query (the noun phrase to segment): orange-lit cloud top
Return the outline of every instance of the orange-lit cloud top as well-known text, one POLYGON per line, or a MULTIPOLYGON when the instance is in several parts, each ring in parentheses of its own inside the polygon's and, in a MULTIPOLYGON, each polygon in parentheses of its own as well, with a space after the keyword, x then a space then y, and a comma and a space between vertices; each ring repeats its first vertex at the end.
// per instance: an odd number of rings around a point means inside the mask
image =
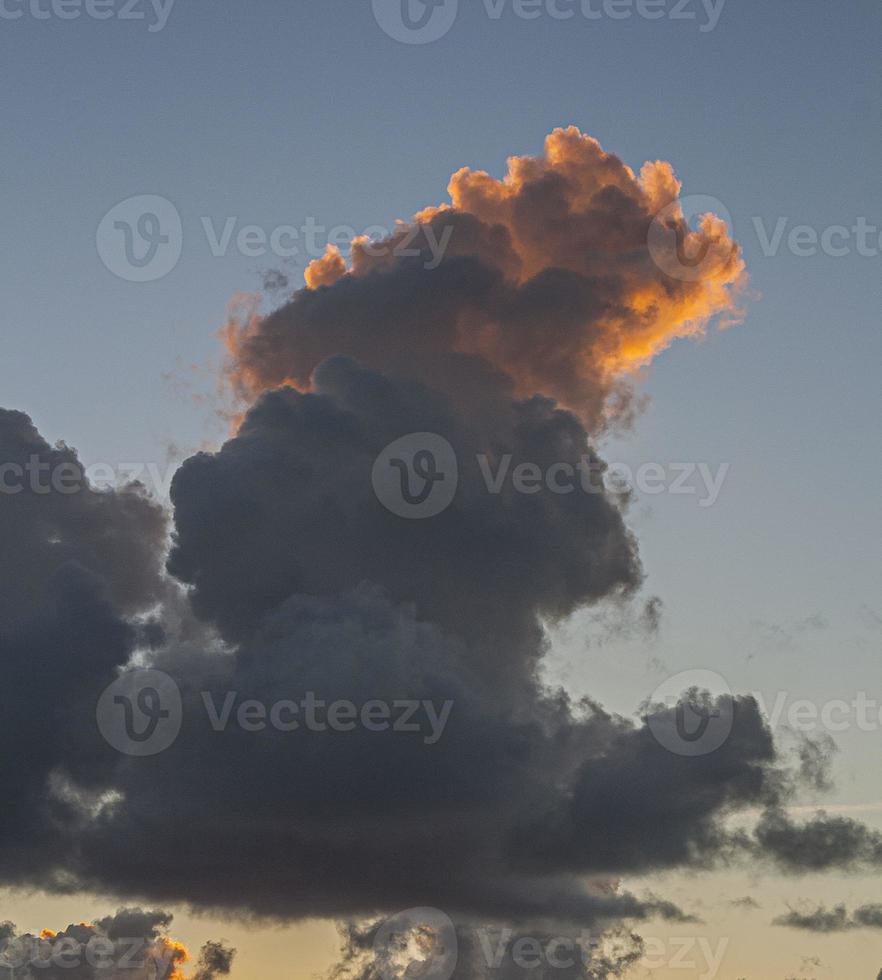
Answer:
MULTIPOLYGON (((83 922, 69 926, 60 932, 47 928, 40 931, 39 935, 19 934, 11 922, 0 922, 0 969, 6 968, 23 980, 35 980, 39 975, 48 980, 59 980, 66 975, 81 980, 186 980, 182 968, 192 959, 185 945, 169 937, 167 931, 172 922, 173 914, 160 910, 146 911, 135 907, 120 909, 114 914, 90 923, 83 922)), ((203 944, 189 980, 217 980, 230 974, 236 951, 221 942, 210 941, 203 944)))
POLYGON ((344 353, 374 369, 435 379, 438 357, 453 353, 479 355, 490 367, 509 376, 518 395, 545 393, 580 412, 589 424, 600 423, 619 380, 648 363, 676 338, 700 335, 715 316, 723 326, 738 318, 737 297, 746 280, 743 259, 722 218, 699 213, 693 230, 679 198, 681 186, 668 162, 645 163, 639 174, 572 126, 552 132, 540 157, 511 157, 503 180, 465 168, 454 174, 449 185, 450 203, 424 209, 386 241, 354 240, 348 265, 336 248, 309 264, 305 286, 287 305, 267 316, 232 317, 225 331, 231 377, 238 391, 250 400, 264 390, 287 383, 307 390, 313 369, 327 356, 344 353))
MULTIPOLYGON (((10 966, 26 980, 45 974, 50 980, 65 975, 75 975, 82 980, 123 980, 185 980, 182 968, 191 958, 184 944, 166 936, 161 930, 171 922, 171 916, 161 912, 143 912, 139 909, 126 909, 98 922, 73 924, 60 932, 45 928, 36 936, 28 934, 17 935, 9 922, 0 932, 0 965, 10 966)), ((214 980, 215 973, 205 972, 205 950, 215 944, 207 944, 197 968, 197 975, 209 980, 214 980)))

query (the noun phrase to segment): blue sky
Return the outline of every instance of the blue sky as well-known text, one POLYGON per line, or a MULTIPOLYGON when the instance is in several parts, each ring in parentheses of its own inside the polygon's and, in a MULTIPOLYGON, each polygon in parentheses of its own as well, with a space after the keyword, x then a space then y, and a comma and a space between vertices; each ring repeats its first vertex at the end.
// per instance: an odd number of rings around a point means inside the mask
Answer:
POLYGON ((385 225, 445 196, 446 180, 462 164, 501 173, 507 154, 536 152, 553 125, 576 123, 634 166, 656 157, 672 161, 688 192, 711 194, 729 207, 761 301, 750 304, 750 326, 703 350, 699 372, 690 353, 676 352, 651 384, 705 385, 701 420, 710 430, 742 429, 742 443, 818 441, 853 468, 874 413, 878 356, 878 259, 763 257, 750 218, 823 227, 875 216, 879 144, 878 3, 728 1, 713 32, 701 33, 701 7, 695 20, 520 20, 511 11, 492 21, 481 2, 463 2, 454 28, 433 45, 404 46, 380 32, 368 4, 349 0, 251 5, 177 0, 162 32, 149 32, 150 21, 38 20, 28 16, 2 23, 0 50, 5 68, 3 264, 10 282, 2 382, 8 401, 32 409, 48 431, 76 442, 86 454, 156 458, 165 439, 198 444, 204 432, 196 410, 169 397, 159 378, 178 364, 205 363, 217 350, 212 334, 233 291, 257 287, 257 271, 274 263, 234 254, 213 258, 199 219, 208 215, 220 228, 229 215, 270 230, 278 224, 385 225), (173 273, 158 282, 140 285, 117 281, 103 266, 94 248, 95 228, 110 206, 136 194, 159 194, 176 203, 184 224, 184 255, 173 273), (725 405, 726 393, 751 384, 769 401, 762 425, 725 405), (33 390, 34 357, 48 382, 33 390), (829 379, 848 378, 848 398, 829 379))
MULTIPOLYGON (((213 255, 202 223, 256 225, 269 234, 280 225, 385 226, 445 199, 448 176, 465 164, 501 177, 508 154, 536 154, 553 126, 575 124, 637 169, 644 160, 669 159, 689 194, 711 194, 729 211, 752 278, 743 323, 700 342, 679 342, 655 361, 642 385, 652 404, 631 435, 610 440, 605 455, 624 462, 703 461, 731 466, 718 501, 703 509, 690 497, 638 498, 633 514, 652 593, 665 601, 663 628, 651 651, 665 668, 649 667, 644 643, 619 639, 583 652, 591 621, 578 619, 561 636, 553 670, 623 711, 632 710, 667 671, 707 666, 738 688, 819 699, 882 691, 879 651, 880 577, 880 301, 881 6, 874 0, 728 0, 713 31, 701 31, 706 13, 694 2, 695 20, 517 18, 511 6, 495 21, 480 0, 460 0, 459 16, 447 36, 426 45, 403 45, 380 30, 367 0, 260 0, 177 0, 162 31, 138 20, 0 19, 0 60, 4 66, 2 240, 5 293, 0 405, 28 411, 48 438, 65 438, 89 462, 164 461, 170 445, 185 453, 224 436, 214 413, 220 346, 216 335, 233 294, 259 289, 261 272, 281 265, 275 256, 213 255), (183 221, 183 252, 174 270, 154 283, 119 279, 103 265, 94 241, 101 218, 119 201, 148 193, 173 202, 183 221), (844 256, 793 254, 786 240, 793 226, 852 228, 861 217, 876 228, 874 257, 858 254, 853 234, 844 256), (778 254, 765 255, 758 224, 770 234, 781 218, 788 222, 778 254)), ((882 800, 877 735, 851 731, 843 734, 836 802, 862 804, 882 800)), ((303 263, 288 266, 294 288, 303 263)))
MULTIPOLYGON (((705 511, 656 499, 641 540, 654 590, 683 588, 684 599, 720 585, 739 602, 714 615, 795 620, 830 607, 841 617, 878 596, 878 494, 882 465, 873 444, 880 403, 879 256, 836 256, 791 254, 786 239, 794 226, 882 224, 879 208, 879 5, 863 0, 842 7, 821 2, 728 0, 713 31, 699 2, 684 8, 695 20, 597 19, 520 19, 509 4, 495 21, 482 2, 463 2, 450 33, 430 45, 403 45, 380 31, 368 2, 238 4, 177 0, 160 32, 146 3, 142 21, 22 18, 0 22, 6 79, 3 265, 9 282, 0 380, 4 403, 30 411, 46 433, 74 444, 88 462, 164 461, 169 444, 185 452, 224 435, 213 413, 219 346, 215 335, 233 294, 258 289, 261 271, 282 265, 278 257, 242 255, 233 241, 225 257, 213 256, 202 219, 219 232, 231 217, 270 233, 279 225, 386 226, 446 197, 448 175, 464 164, 501 175, 508 154, 536 153, 552 126, 575 123, 636 168, 647 158, 671 160, 688 194, 712 195, 728 208, 752 278, 745 323, 698 344, 679 343, 655 363, 643 387, 655 404, 613 455, 638 460, 704 460, 732 465, 719 501, 705 511), (157 282, 133 283, 116 278, 99 259, 94 234, 104 214, 120 200, 153 193, 173 201, 183 220, 183 253, 175 269, 157 282), (778 254, 765 256, 757 221, 769 236, 781 218, 788 222, 778 254), (667 557, 687 533, 696 560, 669 567, 667 557)), ((303 263, 289 269, 293 289, 303 263)))

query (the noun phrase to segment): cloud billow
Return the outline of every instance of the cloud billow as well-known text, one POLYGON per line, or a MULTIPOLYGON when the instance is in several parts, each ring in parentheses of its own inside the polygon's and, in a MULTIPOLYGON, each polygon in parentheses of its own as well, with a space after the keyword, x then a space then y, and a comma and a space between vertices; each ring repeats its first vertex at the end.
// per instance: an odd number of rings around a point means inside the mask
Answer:
MULTIPOLYGON (((609 424, 634 415, 629 376, 679 337, 700 335, 713 318, 733 319, 744 265, 723 224, 709 215, 692 231, 677 208, 679 185, 667 163, 648 164, 639 175, 573 129, 555 131, 540 158, 514 158, 505 181, 463 170, 452 178, 451 205, 423 212, 398 234, 449 242, 438 266, 357 240, 348 264, 333 252, 309 268, 306 288, 272 315, 228 326, 229 373, 246 402, 234 434, 217 452, 196 454, 182 465, 172 484, 173 521, 165 575, 168 516, 137 487, 42 496, 26 489, 0 508, 8 554, 0 612, 6 682, 0 689, 3 781, 13 802, 0 817, 0 882, 65 891, 80 889, 285 919, 370 916, 423 905, 442 908, 463 924, 486 920, 604 927, 658 916, 681 922, 687 913, 652 895, 635 895, 618 885, 618 875, 707 866, 740 854, 772 859, 792 871, 882 862, 882 849, 871 832, 848 820, 793 826, 784 809, 794 790, 754 698, 726 696, 711 703, 733 721, 723 746, 704 757, 677 756, 654 736, 654 722, 671 723, 677 706, 651 705, 634 721, 542 684, 547 625, 586 606, 636 595, 644 575, 623 494, 487 492, 477 459, 603 467, 595 442, 609 424), (206 722, 205 697, 219 705, 229 691, 263 703, 312 691, 321 699, 451 701, 453 708, 442 738, 429 746, 417 732, 247 732, 235 724, 217 732, 206 722), (184 724, 170 749, 145 759, 122 756, 101 740, 94 718, 101 691, 132 663, 165 671, 181 690, 184 724), (394 440, 423 431, 448 440, 461 467, 452 505, 427 521, 407 521, 384 508, 370 482, 374 460, 394 440), (652 259, 647 230, 663 208, 673 232, 714 259, 705 278, 673 279, 652 259), (751 807, 764 811, 756 837, 728 829, 728 817, 751 807)), ((6 461, 37 455, 77 466, 72 449, 48 446, 23 414, 1 412, 0 443, 6 461)), ((209 947, 199 978, 226 974, 229 956, 209 947)))
POLYGON ((850 913, 844 904, 829 908, 823 905, 813 909, 792 909, 786 914, 774 919, 775 925, 817 933, 836 933, 864 929, 882 929, 882 904, 869 904, 857 907, 850 913))

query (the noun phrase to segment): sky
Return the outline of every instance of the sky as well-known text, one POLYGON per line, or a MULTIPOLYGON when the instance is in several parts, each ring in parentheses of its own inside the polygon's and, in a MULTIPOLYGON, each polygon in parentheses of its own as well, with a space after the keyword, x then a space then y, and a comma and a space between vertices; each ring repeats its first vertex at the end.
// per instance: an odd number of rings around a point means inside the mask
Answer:
MULTIPOLYGON (((65 17, 46 0, 0 2, 0 57, 4 66, 2 236, 5 300, 0 407, 26 413, 50 446, 62 439, 86 466, 142 478, 158 504, 59 505, 57 523, 74 559, 106 579, 119 621, 160 617, 167 639, 149 654, 172 675, 204 643, 276 651, 263 618, 297 590, 283 548, 303 549, 315 574, 298 592, 341 604, 348 624, 367 618, 382 631, 393 614, 375 598, 350 608, 342 597, 352 583, 325 555, 388 544, 393 561, 419 546, 410 525, 392 540, 384 529, 350 540, 316 509, 299 513, 280 485, 313 464, 330 481, 340 460, 318 465, 336 432, 328 418, 311 431, 299 404, 259 401, 318 349, 325 357, 359 350, 354 327, 339 342, 277 340, 305 329, 307 301, 285 306, 334 228, 346 259, 352 234, 384 238, 425 208, 450 202, 449 179, 464 166, 501 180, 511 156, 538 158, 554 128, 576 126, 638 175, 645 161, 668 161, 681 184, 680 200, 725 217, 745 273, 718 276, 726 301, 699 287, 703 336, 672 326, 644 363, 618 354, 640 405, 632 424, 604 427, 590 405, 611 395, 602 384, 574 389, 535 352, 521 362, 502 346, 483 356, 517 381, 519 398, 541 390, 574 412, 600 455, 640 482, 623 519, 638 543, 644 576, 629 603, 614 601, 614 587, 635 584, 633 569, 611 568, 575 595, 582 567, 551 517, 544 542, 518 537, 532 590, 500 585, 499 610, 533 608, 551 641, 537 668, 543 680, 629 719, 670 680, 681 691, 714 675, 715 692, 757 697, 784 760, 798 761, 798 702, 811 737, 833 736, 839 751, 820 743, 830 775, 775 803, 794 819, 809 819, 817 806, 882 832, 879 506, 880 312, 880 5, 872 0, 655 3, 653 20, 640 3, 520 4, 462 0, 435 40, 402 33, 398 3, 177 0, 166 7, 109 2, 102 21, 74 3, 65 17), (198 450, 216 451, 251 409, 248 443, 184 466, 175 481, 177 543, 169 570, 197 596, 192 606, 169 595, 161 572, 172 475, 198 450), (135 225, 146 195, 171 240, 143 275, 126 259, 116 221, 135 225), (264 471, 277 412, 307 448, 264 471), (864 696, 877 703, 875 721, 861 725, 852 706, 831 726, 818 719, 826 706, 864 696), (255 322, 221 337, 231 303, 255 310, 255 322), (235 489, 272 525, 250 534, 235 489), (691 493, 672 492, 671 479, 685 467, 691 493), (650 464, 664 471, 661 492, 645 479, 650 464)), ((352 913, 434 905, 455 915, 504 919, 502 905, 471 908, 442 889, 432 901, 433 872, 419 865, 427 887, 374 888, 369 860, 350 867, 357 908, 339 899, 347 876, 329 857, 292 856, 291 877, 306 876, 301 895, 275 881, 261 904, 239 864, 229 877, 246 904, 206 910, 212 885, 165 824, 157 834, 181 866, 181 886, 163 887, 116 853, 143 846, 130 825, 97 839, 120 869, 102 875, 84 859, 64 883, 31 816, 0 825, 0 913, 23 933, 101 919, 128 905, 173 911, 172 934, 196 952, 208 938, 237 947, 232 977, 310 977, 340 959, 335 921, 352 913)), ((626 978, 875 978, 882 965, 882 928, 774 925, 791 910, 878 907, 878 863, 791 874, 759 858, 623 866, 620 890, 670 901, 701 922, 649 914, 634 929, 662 949, 629 967, 626 978), (708 964, 701 941, 724 950, 720 964, 708 964)), ((528 677, 531 653, 480 604, 448 609, 442 569, 413 595, 379 563, 364 562, 392 597, 484 651, 487 625, 528 677)), ((11 650, 31 650, 15 617, 50 580, 46 532, 21 530, 41 509, 0 521, 11 544, 2 636, 11 650)), ((446 257, 413 304, 426 329, 394 336, 422 384, 466 390, 423 364, 437 326, 430 313, 461 288, 457 277, 433 294, 446 257)), ((388 296, 355 291, 329 272, 326 322, 371 319, 388 296)), ((492 557, 463 566, 472 546, 461 528, 446 573, 476 594, 498 574, 492 557)), ((91 744, 63 762, 82 795, 114 767, 91 744)), ((746 826, 769 802, 740 783, 714 816, 746 826)), ((364 379, 339 368, 310 389, 356 406, 364 379)), ((21 722, 8 743, 42 761, 56 739, 21 722)), ((153 803, 126 759, 115 784, 152 814, 153 803)), ((573 839, 533 858, 583 874, 573 839)), ((390 378, 407 371, 380 342, 365 367, 390 378)), ((603 524, 624 564, 634 556, 612 512, 592 513, 603 524)), ((310 759, 282 770, 311 807, 310 759)), ((461 210, 487 217, 493 207, 473 187, 462 189, 461 210)), ((75 667, 56 670, 60 693, 94 681, 75 667)), ((261 821, 234 807, 229 827, 260 835, 261 821)), ((170 785, 197 785, 199 773, 168 766, 170 785)), ((493 780, 476 761, 475 777, 505 795, 514 776, 493 780)), ((628 223, 619 205, 608 201, 610 238, 628 223)), ((298 631, 313 609, 274 610, 298 631)), ((524 213, 549 223, 539 198, 524 198, 524 213)), ((549 899, 549 922, 518 924, 553 935, 556 912, 549 899)), ((520 528, 537 519, 516 501, 511 518, 520 528)), ((380 434, 417 431, 370 416, 380 434)), ((544 292, 534 300, 540 317, 560 310, 544 292)), ((13 671, 22 705, 38 690, 13 671)), ((469 433, 504 424, 468 415, 469 433)), ((442 423, 398 393, 413 417, 442 423)), ((532 272, 556 263, 521 251, 532 272)), ((702 792, 671 777, 671 796, 702 792)), ((227 750, 246 767, 251 743, 227 750)), ((384 808, 357 816, 363 834, 384 808)), ((106 623, 100 643, 125 645, 106 623)), ((327 790, 344 807, 347 781, 327 790)), ((628 177, 618 177, 627 200, 638 199, 628 177)), ((196 800, 180 808, 194 820, 203 815, 196 800)), ((98 616, 76 618, 87 638, 98 616)), ((230 790, 212 771, 211 794, 230 790)), ((493 728, 485 765, 496 765, 493 728)), ((55 733, 80 724, 61 715, 55 733)))

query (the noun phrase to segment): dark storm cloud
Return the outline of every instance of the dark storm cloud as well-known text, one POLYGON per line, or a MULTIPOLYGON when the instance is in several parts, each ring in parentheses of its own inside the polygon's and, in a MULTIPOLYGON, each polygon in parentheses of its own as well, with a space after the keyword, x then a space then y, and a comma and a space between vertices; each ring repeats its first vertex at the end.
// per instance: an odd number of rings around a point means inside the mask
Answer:
MULTIPOLYGON (((742 263, 724 229, 709 218, 694 236, 720 255, 716 274, 692 283, 667 279, 646 255, 645 236, 652 209, 673 203, 680 188, 665 164, 648 165, 639 177, 592 141, 570 130, 554 133, 543 158, 515 160, 506 183, 463 171, 452 182, 453 209, 424 214, 422 236, 454 223, 449 251, 438 266, 356 247, 351 271, 332 252, 308 273, 312 285, 281 311, 229 335, 236 379, 253 402, 222 449, 188 459, 173 482, 174 528, 166 582, 157 573, 165 547, 165 516, 139 491, 20 494, 1 501, 8 587, 0 608, 4 668, 1 775, 15 802, 0 815, 0 881, 71 891, 79 889, 276 917, 370 916, 415 906, 438 906, 468 925, 485 920, 607 927, 657 916, 683 922, 687 913, 652 895, 633 895, 616 884, 619 874, 709 866, 735 857, 772 858, 794 870, 878 862, 882 847, 865 827, 821 817, 797 827, 783 814, 796 789, 753 698, 685 695, 688 706, 732 717, 730 737, 707 756, 679 756, 652 734, 676 729, 676 705, 648 705, 634 722, 541 683, 546 623, 602 601, 632 599, 643 581, 637 545, 625 522, 626 498, 607 492, 488 492, 476 460, 603 466, 591 441, 623 403, 621 377, 679 336, 696 334, 713 313, 729 313, 742 263), (300 698, 309 691, 321 701, 451 703, 444 735, 428 743, 421 731, 249 731, 235 723, 213 729, 205 705, 300 698), (95 710, 100 693, 133 657, 169 673, 181 690, 184 722, 175 744, 156 755, 136 759, 113 752, 96 731, 95 710), (382 507, 371 486, 372 465, 387 444, 414 431, 447 438, 460 461, 460 484, 449 508, 428 521, 405 520, 382 507), (765 811, 756 839, 728 829, 729 817, 750 807, 765 811), (142 621, 157 601, 163 606, 148 629, 142 621)), ((0 414, 0 446, 10 462, 38 455, 77 466, 71 449, 48 447, 22 415, 0 414)), ((208 948, 203 977, 223 975, 227 953, 208 948)), ((805 752, 801 768, 817 781, 825 753, 805 752)), ((644 619, 654 626, 659 603, 652 601, 644 619)))
POLYGON ((882 905, 870 904, 857 907, 850 913, 845 905, 838 905, 832 908, 821 906, 807 910, 792 909, 786 914, 775 919, 773 924, 818 933, 829 933, 842 932, 860 929, 882 929, 882 905))
POLYGON ((599 465, 581 422, 546 399, 513 401, 469 360, 446 365, 463 386, 482 385, 470 412, 458 411, 444 395, 416 382, 394 381, 340 357, 321 364, 308 395, 287 388, 264 396, 248 414, 237 435, 220 453, 190 458, 175 477, 172 492, 176 518, 175 543, 168 567, 179 579, 194 586, 194 607, 238 639, 289 594, 342 594, 366 580, 382 586, 395 600, 415 603, 420 616, 460 632, 484 647, 485 654, 511 661, 524 653, 538 655, 536 616, 563 616, 581 605, 616 592, 632 592, 643 578, 635 544, 614 501, 606 493, 523 494, 508 483, 500 494, 488 493, 476 459, 482 453, 492 460, 511 453, 514 465, 530 460, 544 469, 558 461, 577 466, 584 455, 599 465), (373 492, 370 469, 383 447, 408 432, 436 432, 449 440, 460 459, 460 486, 453 506, 430 521, 406 521, 386 511, 373 492))
POLYGON ((50 447, 23 413, 0 410, 0 460, 4 486, 0 496, 0 532, 4 560, 0 566, 0 654, 3 672, 0 687, 0 782, 4 789, 4 804, 0 811, 0 875, 5 882, 50 880, 58 888, 64 884, 53 863, 60 845, 55 821, 75 824, 104 788, 100 766, 111 758, 106 746, 89 744, 94 718, 80 711, 128 660, 137 644, 139 630, 124 617, 154 605, 167 588, 160 575, 167 516, 136 487, 98 493, 88 486, 74 451, 65 446, 50 447), (65 792, 63 771, 82 773, 82 796, 65 792), (51 782, 60 792, 46 792, 51 782))
POLYGON ((801 824, 794 822, 783 809, 772 807, 764 813, 756 828, 755 837, 757 854, 773 861, 785 872, 797 874, 838 869, 854 869, 882 867, 882 834, 849 818, 828 815, 822 812, 801 824))
MULTIPOLYGON (((118 769, 113 782, 126 799, 78 834, 82 873, 96 875, 93 883, 125 892, 146 891, 165 901, 184 900, 206 906, 247 907, 265 916, 362 915, 374 910, 431 904, 465 914, 529 919, 549 915, 574 923, 681 914, 668 902, 586 887, 577 872, 591 867, 591 856, 579 856, 564 870, 532 868, 529 854, 512 853, 516 823, 564 793, 586 752, 600 753, 637 728, 585 706, 577 711, 561 696, 551 698, 524 684, 500 686, 469 663, 474 648, 365 587, 346 599, 290 598, 233 657, 175 650, 156 662, 186 682, 185 717, 193 720, 168 752, 118 769), (216 733, 205 721, 202 690, 220 707, 228 690, 263 702, 312 690, 320 700, 344 697, 357 704, 369 699, 424 698, 453 701, 454 707, 442 739, 428 747, 421 733, 352 731, 345 735, 267 730, 256 736, 234 726, 216 733), (174 801, 174 819, 165 819, 158 797, 174 801), (198 876, 179 873, 197 867, 198 876)), ((634 826, 627 838, 635 844, 648 828, 634 826)), ((663 761, 660 746, 647 765, 663 761)))
POLYGON ((137 634, 99 597, 101 583, 83 569, 73 568, 68 618, 19 657, 37 673, 24 676, 24 690, 36 690, 60 653, 81 642, 57 679, 68 685, 59 717, 30 714, 30 726, 10 733, 26 743, 46 741, 44 761, 27 767, 35 800, 3 851, 7 881, 30 881, 57 888, 75 886, 287 916, 351 914, 431 903, 469 914, 600 922, 681 914, 663 901, 585 887, 579 874, 675 863, 713 837, 716 810, 729 804, 731 793, 758 799, 770 749, 751 706, 739 715, 729 765, 690 820, 679 820, 677 801, 696 795, 701 775, 657 744, 645 728, 541 688, 534 673, 542 648, 538 616, 562 614, 613 589, 631 588, 639 582, 636 555, 616 505, 602 494, 537 501, 502 495, 493 508, 468 483, 444 530, 420 543, 428 569, 409 559, 406 533, 365 488, 372 453, 400 432, 400 417, 441 428, 458 444, 489 436, 494 447, 539 457, 587 451, 584 431, 574 417, 539 399, 517 402, 489 396, 481 411, 465 419, 424 386, 397 384, 340 359, 322 368, 315 395, 284 391, 263 398, 222 453, 191 459, 174 483, 178 533, 172 567, 192 562, 196 609, 242 638, 234 652, 177 642, 151 652, 151 661, 176 677, 184 693, 186 725, 176 745, 157 758, 132 760, 114 755, 94 731, 94 698, 132 651, 137 634), (200 692, 221 704, 228 690, 265 701, 310 690, 322 698, 451 700, 455 707, 443 739, 428 748, 421 736, 356 732, 345 738, 209 729, 200 692), (640 819, 630 816, 616 844, 606 823, 623 817, 604 797, 615 773, 628 772, 635 798, 661 793, 640 819), (526 831, 533 820, 548 821, 553 845, 544 845, 526 831), (596 849, 580 838, 579 822, 605 833, 596 849), (648 854, 646 839, 656 836, 660 854, 648 854), (490 582, 495 602, 479 601, 490 582), (38 797, 51 777, 49 803, 38 797))
MULTIPOLYGON (((733 728, 729 737, 717 751, 692 758, 662 749, 648 725, 615 734, 603 755, 586 758, 575 775, 564 807, 556 800, 545 815, 532 817, 519 831, 512 852, 528 854, 537 866, 559 868, 582 866, 597 871, 618 872, 668 868, 683 865, 711 864, 734 847, 735 842, 718 817, 734 807, 767 803, 777 792, 770 774, 776 757, 773 741, 752 697, 732 700, 733 728)), ((666 712, 660 708, 653 713, 660 719, 666 712)))
POLYGON ((0 566, 0 624, 23 620, 39 608, 47 582, 66 561, 77 561, 102 579, 110 601, 123 612, 134 612, 161 599, 161 557, 167 531, 165 514, 135 485, 113 492, 96 492, 88 485, 76 452, 64 445, 50 446, 23 413, 0 409, 0 534, 6 559, 0 566))

